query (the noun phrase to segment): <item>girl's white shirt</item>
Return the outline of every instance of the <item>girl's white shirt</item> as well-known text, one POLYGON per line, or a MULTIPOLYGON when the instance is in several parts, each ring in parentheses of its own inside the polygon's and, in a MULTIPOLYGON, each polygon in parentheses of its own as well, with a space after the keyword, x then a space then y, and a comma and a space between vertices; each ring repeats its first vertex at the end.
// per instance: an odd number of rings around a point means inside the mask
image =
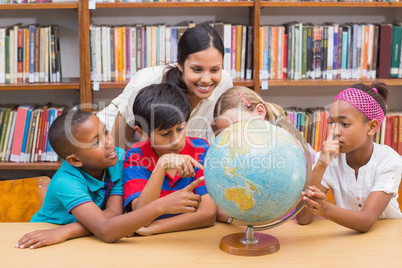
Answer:
MULTIPOLYGON (((381 191, 389 194, 390 192, 393 196, 387 207, 381 215, 379 219, 386 218, 402 218, 402 214, 397 201, 399 185, 401 180, 402 168, 402 160, 401 156, 388 146, 374 143, 373 153, 368 163, 360 168, 359 167, 357 179, 356 179, 354 170, 346 163, 346 154, 340 154, 338 158, 333 160, 328 166, 323 176, 321 183, 326 189, 332 189, 336 206, 356 211, 361 210, 370 193, 376 191, 381 191)), ((317 162, 321 153, 317 153, 316 158, 317 162)))
MULTIPOLYGON (((168 66, 157 66, 140 70, 133 76, 121 94, 117 97, 106 107, 100 111, 97 115, 110 131, 111 130, 118 112, 123 116, 127 124, 134 129, 134 116, 132 110, 133 103, 139 91, 143 88, 152 84, 157 84, 162 82, 163 76, 168 66)), ((188 124, 188 132, 186 136, 199 137, 204 139, 211 143, 215 137, 212 130, 211 125, 213 121, 213 111, 217 100, 225 91, 233 86, 232 80, 229 74, 222 70, 222 77, 220 82, 208 99, 203 99, 192 111, 188 124)))

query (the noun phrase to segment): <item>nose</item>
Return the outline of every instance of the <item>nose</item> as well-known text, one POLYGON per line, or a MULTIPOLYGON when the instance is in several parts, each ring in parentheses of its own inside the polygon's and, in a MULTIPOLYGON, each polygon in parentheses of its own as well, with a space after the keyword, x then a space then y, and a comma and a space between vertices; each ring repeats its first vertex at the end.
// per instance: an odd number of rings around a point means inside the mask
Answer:
POLYGON ((204 83, 210 83, 211 79, 210 73, 208 72, 203 72, 201 76, 201 82, 204 83))
POLYGON ((341 135, 340 128, 338 123, 335 123, 334 131, 333 135, 334 133, 334 138, 336 138, 340 136, 341 135))
POLYGON ((174 146, 179 143, 180 139, 180 136, 179 135, 181 134, 175 133, 171 136, 171 138, 170 142, 172 146, 174 146))
POLYGON ((110 148, 113 144, 113 139, 111 135, 107 134, 106 136, 105 134, 105 148, 110 148))

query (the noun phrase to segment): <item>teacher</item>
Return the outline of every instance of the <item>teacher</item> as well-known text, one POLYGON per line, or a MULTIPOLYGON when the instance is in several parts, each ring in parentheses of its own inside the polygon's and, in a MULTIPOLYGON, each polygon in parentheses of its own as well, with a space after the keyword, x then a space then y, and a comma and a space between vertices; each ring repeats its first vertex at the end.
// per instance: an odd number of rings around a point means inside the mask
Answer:
POLYGON ((223 66, 224 48, 222 40, 216 30, 207 24, 202 24, 195 27, 187 29, 183 34, 178 43, 177 64, 145 68, 136 73, 119 96, 112 101, 110 105, 97 114, 103 123, 107 126, 115 140, 116 146, 123 148, 129 148, 135 140, 134 137, 134 117, 132 109, 134 101, 139 91, 146 86, 163 82, 175 85, 182 89, 187 96, 191 104, 191 113, 188 125, 188 136, 199 137, 211 142, 214 138, 214 134, 211 127, 213 120, 213 112, 215 104, 220 95, 233 86, 232 80, 229 74, 223 71, 223 66))

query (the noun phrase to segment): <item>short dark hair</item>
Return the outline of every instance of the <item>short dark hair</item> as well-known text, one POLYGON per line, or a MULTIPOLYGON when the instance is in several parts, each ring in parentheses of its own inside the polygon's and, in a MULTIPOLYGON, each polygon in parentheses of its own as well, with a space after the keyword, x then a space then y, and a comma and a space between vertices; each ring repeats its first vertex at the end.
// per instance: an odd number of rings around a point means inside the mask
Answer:
POLYGON ((79 110, 70 110, 57 117, 50 127, 48 136, 50 144, 55 152, 64 159, 68 156, 74 153, 74 152, 77 147, 72 143, 70 135, 74 135, 78 130, 81 125, 86 122, 89 117, 93 115, 91 113, 79 110))
POLYGON ((133 106, 133 112, 135 119, 135 124, 149 135, 154 129, 167 129, 183 122, 187 122, 190 116, 190 108, 191 106, 186 96, 178 87, 170 84, 163 83, 159 84, 153 84, 142 89, 139 92, 135 99, 133 106))
MULTIPOLYGON (((222 56, 222 61, 224 56, 224 47, 222 39, 218 32, 211 26, 207 23, 203 23, 194 27, 187 29, 183 34, 180 39, 178 44, 178 48, 177 61, 178 65, 184 66, 184 63, 189 56, 190 55, 202 51, 206 50, 212 47, 217 49, 222 56)), ((170 68, 165 74, 163 82, 172 84, 177 86, 182 89, 186 94, 187 88, 184 81, 182 80, 181 73, 177 66, 170 68)))

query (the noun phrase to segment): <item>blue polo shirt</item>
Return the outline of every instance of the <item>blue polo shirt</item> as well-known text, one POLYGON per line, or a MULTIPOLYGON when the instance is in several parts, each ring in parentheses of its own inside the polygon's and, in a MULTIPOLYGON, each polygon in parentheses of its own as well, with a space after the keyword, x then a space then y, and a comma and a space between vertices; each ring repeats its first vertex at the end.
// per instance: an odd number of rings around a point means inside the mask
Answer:
POLYGON ((64 161, 61 166, 51 180, 48 186, 43 205, 39 211, 33 215, 30 222, 45 222, 57 224, 68 224, 78 221, 71 213, 74 208, 86 202, 93 202, 103 210, 109 195, 123 195, 123 163, 125 151, 116 147, 118 162, 113 166, 106 169, 104 182, 98 180, 88 174, 79 168, 75 167, 64 161))

